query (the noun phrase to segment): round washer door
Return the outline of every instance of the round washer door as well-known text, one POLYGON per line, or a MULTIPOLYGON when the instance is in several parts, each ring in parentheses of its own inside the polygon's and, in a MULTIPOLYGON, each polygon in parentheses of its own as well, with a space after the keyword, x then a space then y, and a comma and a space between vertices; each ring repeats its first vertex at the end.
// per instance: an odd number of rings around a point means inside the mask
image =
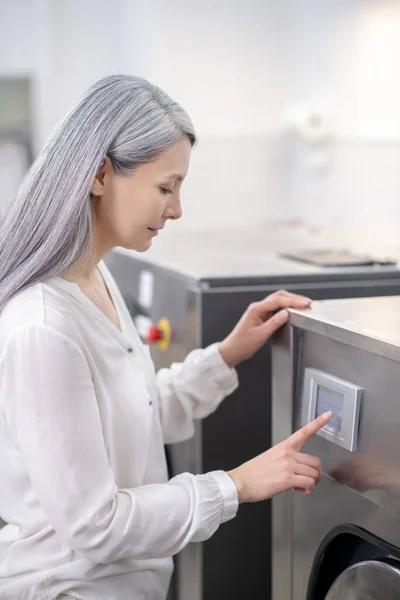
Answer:
POLYGON ((325 600, 398 600, 400 597, 400 567, 389 562, 373 561, 367 561, 355 564, 339 575, 329 590, 325 600))

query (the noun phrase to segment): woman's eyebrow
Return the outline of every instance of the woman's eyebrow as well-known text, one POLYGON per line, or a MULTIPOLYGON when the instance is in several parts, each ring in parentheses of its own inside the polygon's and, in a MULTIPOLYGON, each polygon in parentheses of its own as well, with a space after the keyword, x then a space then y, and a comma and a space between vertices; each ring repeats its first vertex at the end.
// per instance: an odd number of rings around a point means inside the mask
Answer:
POLYGON ((171 173, 166 175, 165 174, 165 178, 170 179, 176 179, 177 181, 181 181, 183 180, 183 176, 181 174, 177 173, 171 173))

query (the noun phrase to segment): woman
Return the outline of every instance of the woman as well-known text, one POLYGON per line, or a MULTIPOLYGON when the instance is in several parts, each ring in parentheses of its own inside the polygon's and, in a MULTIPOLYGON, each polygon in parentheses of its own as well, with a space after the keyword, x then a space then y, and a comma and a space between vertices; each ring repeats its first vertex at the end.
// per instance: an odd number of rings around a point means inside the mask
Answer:
POLYGON ((31 169, 2 229, 0 245, 0 427, 0 516, 9 524, 0 532, 0 599, 26 600, 71 597, 87 600, 164 600, 172 569, 172 556, 190 542, 208 539, 222 523, 234 517, 239 503, 262 500, 291 487, 310 493, 322 474, 318 459, 298 453, 303 442, 330 419, 327 414, 282 444, 229 473, 217 472, 196 476, 184 473, 168 481, 163 445, 189 438, 193 433, 193 419, 207 417, 238 384, 234 366, 253 355, 287 319, 286 307, 307 307, 311 301, 282 291, 250 307, 231 334, 222 343, 191 353, 183 364, 156 373, 113 279, 101 259, 116 245, 145 252, 167 221, 181 217, 180 189, 187 172, 195 134, 188 115, 162 91, 141 78, 113 75, 95 84, 67 113, 31 169))

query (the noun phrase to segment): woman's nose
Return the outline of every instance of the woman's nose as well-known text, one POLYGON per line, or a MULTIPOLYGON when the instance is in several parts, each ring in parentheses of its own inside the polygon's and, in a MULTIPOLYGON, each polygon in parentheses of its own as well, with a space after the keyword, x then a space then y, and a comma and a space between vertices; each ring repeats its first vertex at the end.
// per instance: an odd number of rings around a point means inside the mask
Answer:
POLYGON ((164 214, 166 219, 173 219, 175 220, 181 218, 182 214, 182 208, 180 198, 177 196, 173 197, 172 197, 170 202, 169 202, 164 214))

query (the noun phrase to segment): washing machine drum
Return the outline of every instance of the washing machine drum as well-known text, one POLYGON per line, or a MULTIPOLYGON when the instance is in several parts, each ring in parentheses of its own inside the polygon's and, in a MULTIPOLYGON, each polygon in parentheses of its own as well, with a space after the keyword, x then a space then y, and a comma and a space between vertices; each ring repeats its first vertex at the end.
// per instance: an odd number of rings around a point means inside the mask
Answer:
POLYGON ((366 561, 355 564, 339 575, 329 590, 324 600, 399 600, 400 596, 400 563, 390 561, 366 561))

